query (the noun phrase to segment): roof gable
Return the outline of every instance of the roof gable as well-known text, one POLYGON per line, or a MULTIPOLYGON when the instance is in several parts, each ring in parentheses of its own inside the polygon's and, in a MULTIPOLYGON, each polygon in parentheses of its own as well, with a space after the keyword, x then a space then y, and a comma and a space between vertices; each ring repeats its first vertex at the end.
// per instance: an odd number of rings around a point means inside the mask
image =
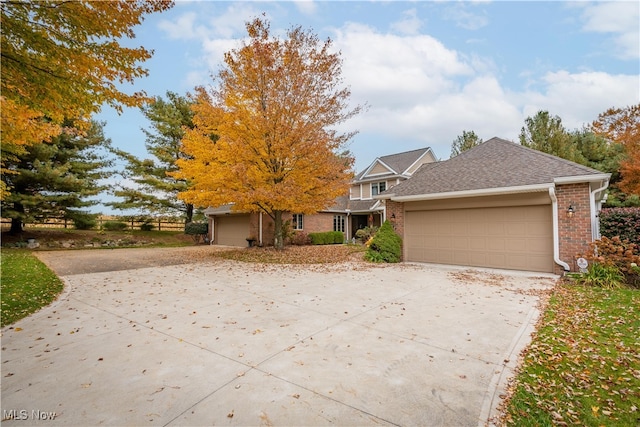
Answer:
POLYGON ((435 161, 435 157, 430 147, 418 149, 409 151, 380 157, 376 158, 365 170, 356 176, 355 180, 361 180, 370 176, 372 177, 386 175, 404 175, 409 174, 410 169, 427 156, 431 161, 435 161))
POLYGON ((545 184, 552 184, 556 178, 567 177, 582 177, 592 175, 606 175, 597 170, 498 138, 493 138, 448 160, 435 163, 424 164, 407 180, 387 191, 395 196, 408 196, 424 194, 444 193, 545 184))

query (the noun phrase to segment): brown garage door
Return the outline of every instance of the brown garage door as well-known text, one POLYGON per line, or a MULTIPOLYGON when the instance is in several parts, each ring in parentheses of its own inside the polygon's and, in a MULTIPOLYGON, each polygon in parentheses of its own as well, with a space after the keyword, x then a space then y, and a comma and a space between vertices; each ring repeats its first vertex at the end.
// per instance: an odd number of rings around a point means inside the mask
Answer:
POLYGON ((437 210, 423 211, 410 211, 405 214, 405 242, 407 261, 413 261, 545 272, 553 272, 553 244, 551 206, 547 205, 530 206, 437 210))
POLYGON ((220 245, 239 246, 247 246, 246 238, 248 237, 249 229, 249 215, 227 215, 215 218, 216 226, 216 243, 220 245))

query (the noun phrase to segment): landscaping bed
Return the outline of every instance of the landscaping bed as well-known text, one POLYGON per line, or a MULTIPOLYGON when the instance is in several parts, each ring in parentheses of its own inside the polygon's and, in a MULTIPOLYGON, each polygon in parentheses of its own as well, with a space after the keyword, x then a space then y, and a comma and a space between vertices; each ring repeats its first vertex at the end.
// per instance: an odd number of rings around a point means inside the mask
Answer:
POLYGON ((192 237, 181 232, 169 231, 142 231, 138 230, 126 231, 81 230, 69 229, 63 230, 57 229, 27 229, 18 235, 12 235, 7 232, 2 232, 2 248, 28 248, 36 250, 61 249, 85 249, 102 248, 156 246, 186 246, 194 244, 192 237))

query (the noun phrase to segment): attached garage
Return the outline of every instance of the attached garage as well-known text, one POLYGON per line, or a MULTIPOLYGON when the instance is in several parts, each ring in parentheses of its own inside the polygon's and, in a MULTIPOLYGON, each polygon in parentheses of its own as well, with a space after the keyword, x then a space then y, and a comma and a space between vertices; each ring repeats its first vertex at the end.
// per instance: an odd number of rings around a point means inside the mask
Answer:
POLYGON ((547 272, 553 272, 553 254, 552 213, 551 204, 542 205, 449 209, 406 211, 405 216, 405 240, 407 260, 411 261, 547 272))
POLYGON ((403 238, 403 258, 408 261, 558 273, 577 269, 575 259, 589 249, 589 243, 598 237, 598 212, 605 198, 610 175, 593 169, 498 138, 493 138, 445 161, 423 164, 411 177, 376 197, 385 201, 385 215, 393 224, 397 233, 403 238))
POLYGON ((225 215, 215 217, 214 222, 215 231, 214 240, 215 243, 220 245, 237 246, 246 246, 249 229, 250 215, 246 214, 237 214, 235 215, 225 215))

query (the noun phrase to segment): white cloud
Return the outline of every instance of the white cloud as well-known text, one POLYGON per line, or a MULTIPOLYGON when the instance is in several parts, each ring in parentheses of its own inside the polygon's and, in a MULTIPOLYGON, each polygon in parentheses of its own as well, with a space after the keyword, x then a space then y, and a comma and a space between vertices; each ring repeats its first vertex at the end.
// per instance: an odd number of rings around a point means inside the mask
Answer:
POLYGON ((423 21, 417 16, 417 12, 415 8, 403 11, 403 19, 398 21, 390 23, 390 28, 395 31, 402 34, 414 35, 419 33, 420 28, 422 27, 423 21))
POLYGON ((311 15, 315 13, 317 9, 317 4, 312 0, 295 0, 294 3, 297 9, 302 13, 306 15, 311 15))
POLYGON ((472 7, 482 3, 469 3, 457 2, 455 5, 445 9, 444 14, 445 19, 454 21, 458 27, 468 30, 477 30, 489 24, 489 20, 485 12, 476 12, 471 10, 470 6, 472 7))
MULTIPOLYGON (((432 36, 420 33, 415 11, 411 9, 402 14, 404 19, 389 26, 391 32, 384 32, 360 23, 347 23, 333 31, 334 47, 342 52, 344 83, 351 87, 353 104, 369 104, 369 110, 339 127, 344 131, 359 129, 361 133, 350 147, 356 155, 358 168, 364 167, 376 156, 430 145, 439 157, 448 158, 452 141, 465 130, 472 130, 485 140, 495 136, 516 140, 525 118, 545 109, 561 117, 566 127, 572 129, 588 124, 609 107, 630 105, 638 102, 640 83, 638 76, 608 74, 604 72, 578 72, 557 69, 543 74, 535 71, 522 75, 519 84, 510 82, 511 90, 506 90, 500 76, 501 72, 492 58, 461 52, 450 48, 432 36), (401 32, 398 22, 413 22, 414 26, 407 24, 401 32)), ((183 37, 201 35, 202 57, 186 78, 190 87, 211 83, 210 74, 219 68, 225 52, 237 47, 245 34, 244 22, 257 14, 241 4, 228 9, 204 26, 196 26, 197 18, 186 13, 177 20, 174 27, 167 26, 165 32, 183 37), (182 32, 175 32, 182 25, 182 32)), ((599 20, 599 26, 589 26, 590 30, 610 28, 605 26, 606 20, 599 20)), ((273 27, 272 32, 280 35, 280 29, 273 27)))
POLYGON ((194 12, 188 12, 179 16, 175 21, 165 20, 161 20, 157 26, 168 35, 172 39, 192 39, 196 38, 199 31, 196 26, 195 23, 197 16, 194 12))
POLYGON ((583 30, 588 32, 607 33, 612 34, 612 40, 615 46, 615 54, 622 59, 637 59, 640 55, 640 3, 633 1, 628 2, 601 2, 594 4, 588 4, 583 11, 582 17, 584 21, 583 30))
POLYGON ((640 76, 624 75, 615 75, 602 72, 592 72, 572 73, 563 70, 548 73, 542 78, 543 90, 536 92, 523 92, 520 96, 520 101, 525 116, 531 116, 540 110, 546 110, 555 115, 560 116, 565 126, 569 129, 580 128, 594 120, 601 113, 611 107, 622 107, 639 103, 640 76))
POLYGON ((348 24, 337 31, 334 39, 336 47, 341 50, 344 59, 343 72, 346 82, 352 86, 354 95, 366 95, 366 101, 374 105, 398 106, 411 105, 426 97, 433 96, 453 84, 451 76, 469 75, 473 71, 459 56, 456 52, 448 49, 436 39, 427 35, 403 36, 380 33, 367 26, 359 24, 348 24))
POLYGON ((242 36, 246 35, 246 22, 262 15, 262 11, 253 7, 252 5, 244 2, 232 2, 230 6, 221 14, 217 14, 215 18, 211 19, 208 24, 209 27, 215 36, 227 38, 242 36))

